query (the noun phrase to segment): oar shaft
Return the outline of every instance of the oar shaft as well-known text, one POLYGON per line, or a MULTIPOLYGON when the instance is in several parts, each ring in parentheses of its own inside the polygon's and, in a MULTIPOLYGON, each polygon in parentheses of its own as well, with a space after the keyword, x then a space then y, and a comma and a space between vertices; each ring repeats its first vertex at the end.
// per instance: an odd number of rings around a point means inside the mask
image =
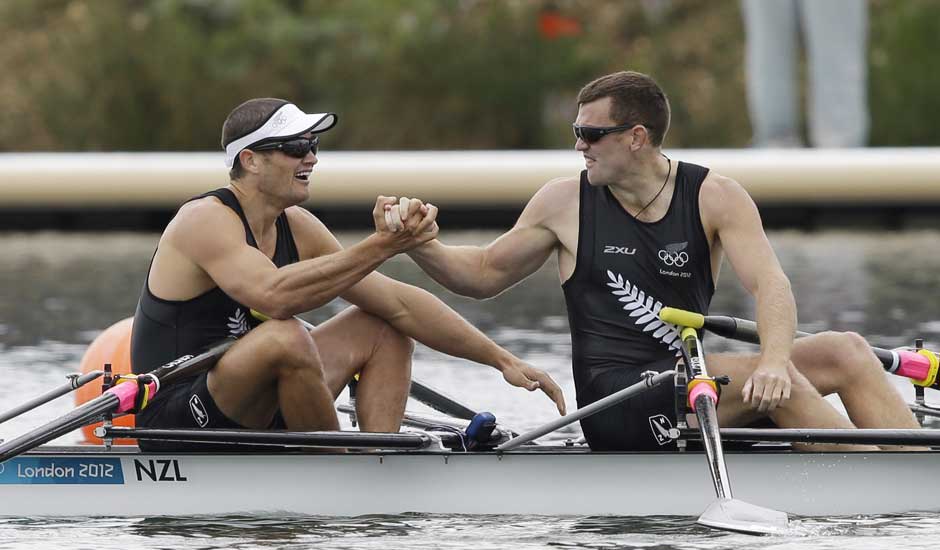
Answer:
POLYGON ((188 378, 202 373, 215 365, 218 361, 237 341, 233 338, 228 338, 218 342, 196 356, 187 355, 170 362, 153 370, 149 373, 159 378, 161 385, 167 385, 184 378, 188 378))
MULTIPOLYGON (((97 421, 105 415, 126 412, 133 407, 138 388, 136 383, 128 382, 113 387, 100 396, 78 407, 65 415, 12 440, 0 445, 0 463, 73 430, 97 421)), ((160 381, 161 386, 169 384, 177 380, 197 375, 212 367, 235 342, 235 339, 228 338, 217 343, 198 355, 186 355, 157 368, 150 373, 160 381)))
POLYGON ((922 406, 914 404, 910 404, 909 409, 914 413, 935 418, 940 418, 940 409, 930 406, 922 406))
POLYGON ((699 424, 701 437, 717 497, 731 499, 733 496, 722 448, 722 437, 719 428, 715 403, 709 395, 700 394, 695 403, 695 411, 699 424))
POLYGON ((518 436, 497 447, 495 451, 506 451, 511 450, 576 421, 610 407, 646 391, 664 382, 672 380, 675 375, 675 370, 668 370, 656 374, 648 379, 643 380, 571 413, 518 436))
POLYGON ((120 400, 116 395, 107 393, 71 411, 62 417, 30 431, 25 434, 0 445, 0 464, 24 452, 99 419, 107 413, 115 410, 120 405, 120 400))
POLYGON ((415 378, 412 378, 410 392, 411 397, 442 413, 466 420, 472 420, 477 413, 474 410, 453 398, 415 378))
MULTIPOLYGON (((936 374, 936 366, 932 364, 936 359, 922 353, 906 350, 892 350, 871 346, 872 351, 887 372, 909 378, 916 382, 928 381, 929 387, 940 388, 940 377, 935 378, 936 374)), ((756 344, 761 343, 756 322, 728 316, 705 316, 702 327, 715 334, 729 338, 756 344)), ((813 335, 803 331, 795 331, 795 337, 800 338, 813 335)))
MULTIPOLYGON (((297 446, 323 448, 362 448, 407 449, 417 450, 432 447, 434 440, 428 433, 380 433, 337 431, 295 432, 216 429, 171 429, 110 427, 101 429, 101 437, 130 438, 153 440, 196 442, 217 444, 242 445, 297 446)), ((453 438, 460 438, 455 433, 453 438)))
POLYGON ((0 415, 0 424, 38 407, 55 399, 71 392, 79 388, 103 375, 103 371, 94 371, 80 375, 70 375, 70 381, 8 411, 0 415))

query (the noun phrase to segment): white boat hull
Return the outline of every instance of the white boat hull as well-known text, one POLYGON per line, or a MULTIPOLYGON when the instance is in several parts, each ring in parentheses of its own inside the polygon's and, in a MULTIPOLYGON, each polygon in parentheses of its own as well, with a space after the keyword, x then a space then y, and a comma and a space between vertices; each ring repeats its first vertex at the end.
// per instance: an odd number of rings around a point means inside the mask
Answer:
MULTIPOLYGON (((517 452, 493 454, 386 452, 379 454, 266 454, 262 455, 148 454, 121 452, 63 452, 53 450, 29 453, 0 465, 0 516, 160 516, 164 515, 284 513, 327 516, 406 513, 592 515, 699 515, 715 497, 704 457, 698 453, 655 453, 517 452)), ((940 511, 940 493, 932 482, 940 462, 935 452, 877 453, 803 453, 773 452, 725 453, 735 498, 798 515, 819 516, 895 513, 922 510, 940 511)))

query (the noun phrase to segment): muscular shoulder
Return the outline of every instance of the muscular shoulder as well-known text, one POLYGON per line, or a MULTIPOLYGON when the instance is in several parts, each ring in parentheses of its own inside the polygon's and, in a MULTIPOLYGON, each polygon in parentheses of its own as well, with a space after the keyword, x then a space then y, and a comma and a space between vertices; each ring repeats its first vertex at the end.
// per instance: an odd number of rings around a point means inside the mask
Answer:
MULTIPOLYGON (((170 222, 160 239, 151 274, 155 274, 158 283, 166 273, 163 268, 173 265, 172 271, 188 265, 203 268, 214 260, 242 247, 247 246, 244 227, 237 214, 214 197, 207 197, 185 203, 170 222)), ((175 287, 172 292, 164 289, 164 294, 175 292, 175 287)), ((151 279, 151 285, 156 280, 151 279)))
POLYGON ((183 241, 194 239, 201 239, 223 236, 235 232, 236 237, 244 238, 243 224, 236 213, 217 199, 213 197, 206 197, 185 203, 180 209, 168 225, 162 240, 183 241))
POLYGON ((703 224, 713 227, 720 227, 730 215, 739 215, 756 208, 750 196, 740 183, 735 180, 712 171, 708 175, 703 182, 700 190, 699 201, 703 224))
POLYGON ((530 200, 526 207, 523 215, 533 222, 542 222, 546 220, 555 219, 561 215, 572 210, 576 213, 579 200, 580 178, 572 176, 552 180, 543 185, 530 200))

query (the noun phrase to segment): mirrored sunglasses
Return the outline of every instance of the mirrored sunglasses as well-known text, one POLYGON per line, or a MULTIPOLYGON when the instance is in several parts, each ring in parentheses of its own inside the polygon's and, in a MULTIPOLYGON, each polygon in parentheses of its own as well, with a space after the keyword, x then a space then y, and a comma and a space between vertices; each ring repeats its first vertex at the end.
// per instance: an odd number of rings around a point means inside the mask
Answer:
POLYGON ((621 132, 631 129, 638 124, 630 124, 606 127, 581 126, 572 124, 574 135, 588 144, 594 144, 605 136, 612 133, 621 132))
POLYGON ((275 150, 280 151, 291 157, 298 158, 302 158, 311 152, 316 155, 318 151, 319 136, 311 138, 297 138, 286 141, 267 143, 252 147, 249 149, 256 151, 275 150))

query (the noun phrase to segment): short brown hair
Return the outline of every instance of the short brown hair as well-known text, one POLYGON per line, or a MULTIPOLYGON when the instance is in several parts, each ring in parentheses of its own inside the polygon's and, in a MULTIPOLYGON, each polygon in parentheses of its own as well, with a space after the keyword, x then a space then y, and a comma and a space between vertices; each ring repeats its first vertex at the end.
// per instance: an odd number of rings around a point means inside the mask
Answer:
POLYGON ((577 101, 580 105, 608 97, 612 100, 610 116, 617 125, 630 124, 642 124, 649 129, 651 143, 655 146, 660 146, 668 130, 670 121, 670 109, 668 99, 660 87, 650 76, 632 71, 621 71, 598 78, 584 86, 579 93, 577 101))
MULTIPOLYGON (((256 98, 244 102, 231 111, 224 123, 222 129, 222 139, 221 143, 223 150, 230 143, 258 129, 282 106, 290 102, 282 99, 272 98, 256 98)), ((229 173, 230 179, 237 179, 242 175, 242 168, 237 155, 229 173)))

